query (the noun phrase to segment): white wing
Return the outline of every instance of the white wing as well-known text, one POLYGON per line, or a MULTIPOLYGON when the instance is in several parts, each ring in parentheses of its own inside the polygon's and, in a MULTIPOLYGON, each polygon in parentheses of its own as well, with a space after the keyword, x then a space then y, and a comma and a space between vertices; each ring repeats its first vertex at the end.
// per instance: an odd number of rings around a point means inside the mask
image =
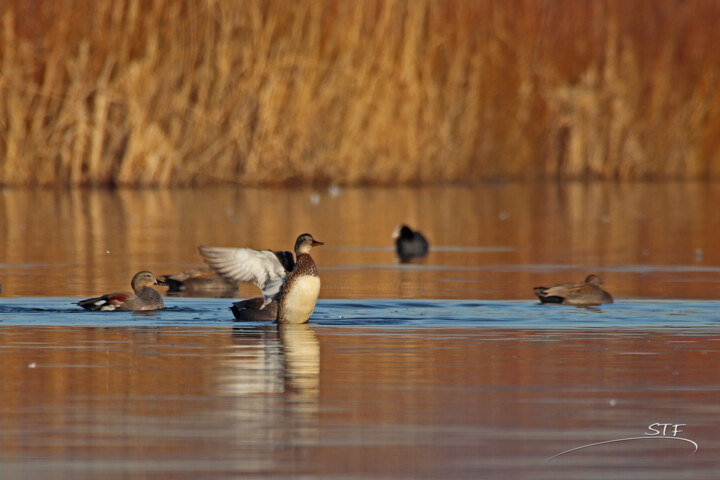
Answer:
POLYGON ((251 282, 261 289, 264 299, 263 307, 272 301, 273 297, 279 292, 286 279, 286 271, 274 253, 268 250, 260 251, 247 248, 231 248, 198 246, 199 250, 206 263, 223 277, 239 282, 251 282))

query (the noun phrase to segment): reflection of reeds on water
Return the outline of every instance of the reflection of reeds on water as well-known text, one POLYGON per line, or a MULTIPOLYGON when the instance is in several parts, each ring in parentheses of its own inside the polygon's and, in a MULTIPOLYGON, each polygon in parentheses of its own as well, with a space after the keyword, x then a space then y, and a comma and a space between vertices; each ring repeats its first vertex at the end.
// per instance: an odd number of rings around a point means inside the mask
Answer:
POLYGON ((37 0, 10 0, 0 5, 2 32, 0 39, 0 177, 5 184, 51 184, 194 185, 213 182, 276 183, 327 181, 350 183, 428 182, 496 178, 575 178, 716 177, 720 170, 720 97, 717 93, 720 60, 713 50, 719 39, 717 2, 693 1, 637 2, 607 1, 549 2, 518 1, 499 2, 374 0, 368 2, 260 0, 217 2, 143 0, 44 2, 37 0))
MULTIPOLYGON (((720 264, 720 253, 714 244, 720 225, 716 218, 720 187, 712 183, 643 184, 563 183, 489 185, 481 188, 453 187, 370 189, 345 189, 342 195, 311 203, 309 190, 215 188, 188 190, 7 190, 0 195, 0 274, 4 297, 49 296, 87 297, 100 292, 128 290, 130 277, 138 271, 171 272, 202 266, 197 244, 257 248, 288 249, 296 235, 309 230, 327 243, 315 256, 322 280, 321 299, 355 298, 522 299, 533 301, 532 288, 540 284, 565 282, 571 268, 580 279, 591 270, 600 275, 617 298, 717 298, 717 276, 711 269, 720 264), (397 265, 391 234, 400 218, 422 227, 435 247, 422 265, 397 265), (711 268, 689 274, 671 273, 673 265, 690 273, 693 266, 711 268), (669 276, 674 278, 671 291, 667 290, 669 276)), ((252 284, 241 284, 236 298, 257 297, 260 290, 252 284)))

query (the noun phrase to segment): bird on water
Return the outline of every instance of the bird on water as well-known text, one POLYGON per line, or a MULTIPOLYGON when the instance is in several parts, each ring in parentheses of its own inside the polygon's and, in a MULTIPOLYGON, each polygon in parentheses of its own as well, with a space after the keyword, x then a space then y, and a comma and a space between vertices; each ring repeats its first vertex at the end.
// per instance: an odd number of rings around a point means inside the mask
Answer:
POLYGON ((403 263, 426 256, 429 250, 429 244, 425 237, 418 231, 414 231, 405 225, 399 225, 395 230, 393 234, 393 239, 395 240, 396 252, 399 260, 403 263))
POLYGON ((613 303, 613 298, 611 294, 602 288, 603 284, 599 276, 594 274, 590 274, 585 278, 584 282, 566 283, 550 287, 534 287, 534 293, 539 299, 541 303, 550 303, 574 305, 595 305, 613 303))
POLYGON ((160 275, 158 278, 169 286, 167 295, 208 296, 232 296, 238 291, 238 286, 236 282, 223 278, 213 270, 207 267, 187 270, 182 272, 170 275, 160 275))
POLYGON ((319 294, 321 284, 316 264, 310 254, 311 248, 325 243, 316 240, 308 232, 297 237, 294 249, 296 259, 288 251, 257 250, 246 248, 211 247, 198 246, 200 253, 208 265, 225 278, 237 282, 251 282, 260 288, 263 296, 234 303, 230 308, 237 320, 250 321, 275 321, 282 324, 302 324, 308 321, 314 310, 319 294))
POLYGON ((150 310, 158 310, 164 308, 164 304, 162 296, 151 285, 165 285, 165 283, 157 280, 155 276, 149 271, 140 271, 132 278, 131 285, 134 293, 126 292, 117 292, 87 299, 77 302, 78 305, 87 310, 94 311, 127 311, 150 310))

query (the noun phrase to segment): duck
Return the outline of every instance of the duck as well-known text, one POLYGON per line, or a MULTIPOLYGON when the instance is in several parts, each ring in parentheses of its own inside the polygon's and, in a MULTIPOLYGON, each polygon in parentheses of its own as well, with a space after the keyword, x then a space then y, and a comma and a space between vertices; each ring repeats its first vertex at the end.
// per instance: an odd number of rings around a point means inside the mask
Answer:
POLYGON ((200 253, 208 265, 226 279, 237 282, 251 282, 260 288, 263 297, 250 299, 234 303, 230 308, 236 320, 245 321, 272 321, 282 324, 306 324, 313 313, 320 291, 321 283, 316 264, 310 254, 311 248, 325 243, 315 240, 311 234, 305 233, 297 237, 294 248, 295 258, 288 251, 257 250, 245 248, 212 247, 198 246, 200 253))
POLYGON ((134 293, 124 292, 117 292, 87 299, 77 302, 78 305, 86 310, 93 311, 127 311, 158 310, 164 308, 164 304, 162 296, 151 285, 164 285, 164 282, 159 281, 151 271, 140 271, 132 277, 131 285, 134 293))
POLYGON ((572 305, 591 305, 608 304, 614 302, 612 295, 602 288, 603 283, 600 277, 594 274, 589 274, 583 282, 571 283, 565 283, 550 287, 534 287, 534 293, 539 299, 541 303, 552 303, 572 305))
POLYGON ((252 298, 233 303, 230 307, 232 313, 236 320, 243 321, 256 321, 254 322, 270 321, 274 322, 278 320, 278 311, 279 305, 278 301, 274 300, 263 306, 263 298, 252 298))
POLYGON ((182 272, 170 275, 161 275, 157 278, 169 286, 167 294, 171 295, 184 294, 193 296, 198 295, 231 296, 238 290, 238 284, 221 276, 216 272, 207 266, 206 268, 189 269, 182 272))
POLYGON ((414 231, 407 226, 404 224, 397 226, 393 234, 393 238, 395 241, 396 252, 401 264, 414 259, 425 257, 428 253, 429 249, 429 244, 425 237, 418 231, 414 231))

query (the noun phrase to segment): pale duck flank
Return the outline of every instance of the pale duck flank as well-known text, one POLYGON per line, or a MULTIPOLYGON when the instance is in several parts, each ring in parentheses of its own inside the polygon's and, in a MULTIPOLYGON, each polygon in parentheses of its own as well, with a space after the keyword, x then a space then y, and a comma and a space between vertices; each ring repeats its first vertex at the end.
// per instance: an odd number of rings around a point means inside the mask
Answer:
POLYGON ((319 295, 321 284, 320 278, 316 276, 305 275, 297 278, 291 288, 285 294, 283 299, 282 318, 278 319, 280 323, 286 323, 299 324, 307 322, 312 314, 319 295))

